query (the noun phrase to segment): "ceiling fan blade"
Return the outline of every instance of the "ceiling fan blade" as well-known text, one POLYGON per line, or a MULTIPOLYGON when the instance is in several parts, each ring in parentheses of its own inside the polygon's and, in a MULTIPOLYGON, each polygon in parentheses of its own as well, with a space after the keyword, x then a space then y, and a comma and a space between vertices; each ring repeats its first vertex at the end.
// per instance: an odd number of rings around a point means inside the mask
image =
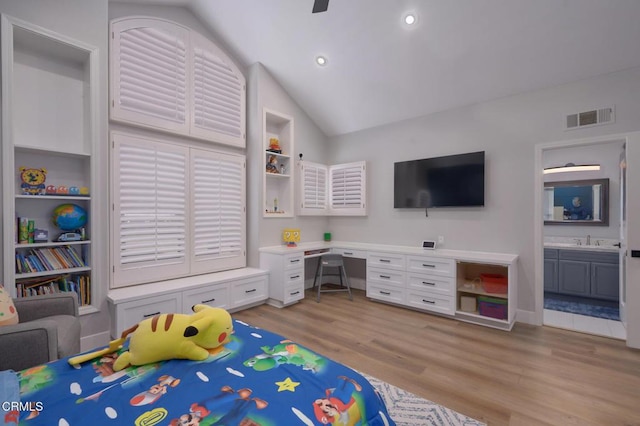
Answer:
POLYGON ((313 7, 312 13, 324 12, 327 11, 328 7, 329 0, 315 0, 313 7))

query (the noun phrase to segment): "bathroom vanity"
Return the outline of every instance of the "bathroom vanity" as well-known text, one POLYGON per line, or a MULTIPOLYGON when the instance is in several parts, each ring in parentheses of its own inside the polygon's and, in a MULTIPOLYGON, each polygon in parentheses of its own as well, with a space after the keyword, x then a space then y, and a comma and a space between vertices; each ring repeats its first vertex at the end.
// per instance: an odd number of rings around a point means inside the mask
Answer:
POLYGON ((574 296, 613 301, 619 301, 619 255, 617 247, 592 246, 576 245, 557 243, 545 243, 544 254, 544 291, 574 296))

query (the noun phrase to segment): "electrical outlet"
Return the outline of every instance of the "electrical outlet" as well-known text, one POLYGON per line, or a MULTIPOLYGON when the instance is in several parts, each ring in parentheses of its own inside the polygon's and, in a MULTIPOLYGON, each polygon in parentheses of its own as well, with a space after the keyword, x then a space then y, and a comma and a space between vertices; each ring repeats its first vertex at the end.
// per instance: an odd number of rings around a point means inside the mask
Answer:
POLYGON ((445 238, 444 240, 444 236, 438 236, 438 244, 444 244, 445 238))

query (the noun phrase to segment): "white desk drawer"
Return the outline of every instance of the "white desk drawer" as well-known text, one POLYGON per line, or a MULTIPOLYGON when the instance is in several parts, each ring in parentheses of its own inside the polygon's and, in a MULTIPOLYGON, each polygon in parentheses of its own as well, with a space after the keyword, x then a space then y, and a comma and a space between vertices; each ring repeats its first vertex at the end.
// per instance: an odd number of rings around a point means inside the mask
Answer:
POLYGON ((305 295, 303 282, 299 283, 300 284, 295 284, 285 287, 284 301, 283 302, 285 305, 303 299, 305 295))
POLYGON ((177 313, 181 312, 182 306, 182 293, 164 295, 151 297, 128 302, 121 303, 116 306, 115 327, 112 326, 112 337, 119 337, 123 331, 144 320, 163 313, 177 313))
POLYGON ((284 255, 284 268, 285 270, 289 269, 294 268, 304 267, 304 258, 303 253, 291 253, 293 254, 284 255))
POLYGON ((301 285, 304 287, 303 282, 304 284, 304 268, 296 268, 298 269, 293 269, 285 271, 284 276, 284 286, 287 287, 293 285, 301 285))
POLYGON ((407 295, 407 305, 419 309, 454 316, 455 312, 454 296, 446 296, 438 294, 408 290, 407 295))
POLYGON ((410 290, 427 291, 439 294, 451 296, 455 295, 455 280, 451 277, 447 277, 430 274, 421 274, 412 272, 408 272, 407 286, 410 290))
POLYGON ((380 268, 367 268, 367 283, 378 283, 384 285, 390 285, 403 288, 405 287, 405 282, 406 276, 405 272, 380 268))
POLYGON ((421 272, 454 277, 455 263, 454 259, 425 256, 416 256, 410 255, 407 260, 408 264, 407 270, 413 272, 421 272))
POLYGON ((405 299, 404 294, 404 289, 393 286, 389 286, 382 284, 376 283, 372 283, 368 281, 366 287, 366 293, 367 297, 374 299, 395 303, 399 304, 403 304, 405 299))
POLYGON ((363 259, 367 259, 367 251, 349 249, 341 248, 332 248, 331 252, 337 254, 341 254, 343 257, 347 257, 363 259))
POLYGON ((197 304, 205 304, 213 307, 217 307, 227 309, 229 305, 228 287, 226 283, 221 283, 189 290, 183 292, 182 301, 183 306, 182 313, 192 313, 192 307, 197 304))
POLYGON ((406 263, 405 256, 401 254, 392 253, 374 252, 369 252, 367 259, 367 265, 371 267, 382 267, 392 269, 405 270, 405 265, 406 263))

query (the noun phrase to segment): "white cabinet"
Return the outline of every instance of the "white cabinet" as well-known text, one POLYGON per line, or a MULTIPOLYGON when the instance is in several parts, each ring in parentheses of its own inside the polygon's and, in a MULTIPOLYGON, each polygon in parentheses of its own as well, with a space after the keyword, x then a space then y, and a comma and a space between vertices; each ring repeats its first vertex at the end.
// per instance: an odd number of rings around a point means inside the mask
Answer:
MULTIPOLYGON (((98 144, 97 113, 98 109, 98 48, 60 34, 2 14, 2 171, 3 215, 3 283, 14 296, 73 290, 79 292, 80 313, 96 312, 100 289, 92 283, 103 280, 94 276, 93 265, 97 254, 91 239, 100 223, 99 215, 96 211, 94 197, 97 191, 96 153, 98 144), (66 204, 77 206, 86 223, 52 223, 54 209, 66 204), (81 241, 58 241, 59 235, 75 230, 80 227, 81 241), (24 236, 17 218, 23 218, 28 229, 30 220, 34 229, 46 231, 24 236), (39 241, 35 237, 46 232, 47 236, 39 241)), ((73 207, 65 207, 66 212, 73 212, 73 207)))
POLYGON ((264 269, 269 271, 269 299, 267 303, 277 307, 287 306, 304 298, 305 285, 304 278, 304 260, 303 253, 299 251, 285 254, 263 253, 260 254, 260 268, 264 269))
POLYGON ((293 217, 294 189, 293 181, 294 161, 294 124, 293 117, 265 108, 263 112, 263 149, 262 153, 263 159, 263 216, 267 218, 284 217, 293 217))
POLYGON ((188 28, 167 20, 155 18, 126 17, 111 21, 110 55, 111 101, 111 119, 129 124, 146 127, 238 147, 245 147, 246 107, 246 89, 245 78, 230 58, 209 40, 188 28))
POLYGON ((193 304, 206 304, 210 306, 224 308, 231 312, 247 308, 264 302, 268 298, 269 276, 267 271, 253 268, 242 268, 222 272, 147 284, 111 290, 107 296, 111 317, 111 336, 115 338, 119 337, 123 330, 147 318, 163 313, 178 313, 191 314, 193 304))

